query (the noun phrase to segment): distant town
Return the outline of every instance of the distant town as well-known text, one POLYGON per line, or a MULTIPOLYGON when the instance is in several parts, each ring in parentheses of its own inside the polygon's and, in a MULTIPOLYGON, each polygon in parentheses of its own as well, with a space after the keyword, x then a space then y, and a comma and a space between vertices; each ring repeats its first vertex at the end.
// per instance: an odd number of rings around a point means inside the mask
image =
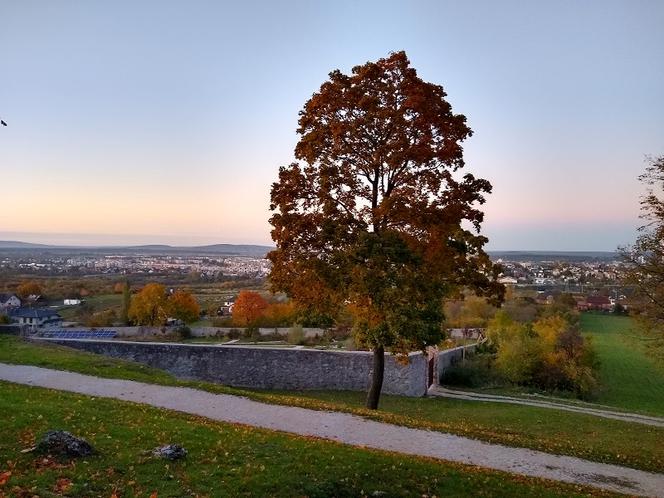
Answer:
POLYGON ((67 275, 77 276, 108 275, 154 275, 173 276, 194 274, 203 279, 218 279, 224 277, 263 278, 269 273, 269 262, 264 257, 270 248, 263 246, 237 246, 225 245, 185 248, 166 246, 145 246, 108 248, 56 247, 27 244, 0 242, 0 271, 4 274, 19 274, 48 276, 67 275))

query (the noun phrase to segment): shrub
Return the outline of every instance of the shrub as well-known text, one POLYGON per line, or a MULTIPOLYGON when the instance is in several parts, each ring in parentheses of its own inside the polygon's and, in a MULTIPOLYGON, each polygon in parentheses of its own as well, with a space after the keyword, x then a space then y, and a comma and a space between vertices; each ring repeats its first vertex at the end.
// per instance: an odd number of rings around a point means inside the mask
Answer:
POLYGON ((304 330, 302 326, 297 324, 290 328, 287 337, 287 343, 295 345, 303 345, 305 342, 305 335, 304 330))
POLYGON ((229 330, 227 335, 230 340, 240 339, 241 334, 240 330, 236 329, 237 328, 233 328, 229 330))
POLYGON ((501 378, 492 367, 493 360, 493 356, 485 354, 475 354, 464 361, 450 367, 445 370, 440 380, 441 384, 446 385, 462 387, 473 388, 500 383, 501 378))
POLYGON ((597 387, 596 374, 598 363, 590 341, 584 339, 579 330, 576 317, 568 313, 546 314, 532 324, 521 324, 514 321, 501 310, 490 322, 487 334, 492 346, 496 349, 495 364, 497 372, 514 384, 536 387, 542 389, 571 391, 580 397, 589 398, 597 387))
POLYGON ((258 327, 254 326, 249 326, 244 329, 243 334, 242 332, 243 337, 255 342, 259 341, 261 337, 261 335, 258 327))
POLYGON ((187 326, 183 325, 176 328, 175 331, 180 337, 182 339, 188 339, 192 337, 192 333, 191 329, 187 326))

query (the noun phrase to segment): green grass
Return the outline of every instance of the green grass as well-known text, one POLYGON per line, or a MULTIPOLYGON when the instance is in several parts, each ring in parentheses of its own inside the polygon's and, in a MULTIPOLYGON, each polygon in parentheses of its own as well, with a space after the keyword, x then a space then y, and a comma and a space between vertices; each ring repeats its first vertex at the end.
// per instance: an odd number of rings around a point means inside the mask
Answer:
POLYGON ((581 326, 584 334, 591 337, 600 361, 600 383, 602 387, 595 401, 600 403, 625 409, 664 416, 664 367, 649 356, 640 340, 633 321, 628 317, 594 314, 581 314, 581 326))
MULTIPOLYGON (((600 389, 592 397, 591 402, 606 408, 657 416, 664 416, 664 365, 649 354, 633 319, 629 317, 595 313, 583 313, 580 317, 581 330, 584 336, 590 338, 600 363, 599 376, 600 389)), ((567 392, 545 393, 538 389, 521 386, 500 386, 465 390, 491 394, 498 394, 522 397, 527 394, 538 393, 556 401, 572 404, 586 404, 567 392)))
POLYGON ((31 496, 108 497, 114 494, 120 497, 146 497, 157 490, 159 497, 278 496, 339 497, 371 496, 375 492, 383 492, 385 496, 513 496, 526 497, 609 496, 609 494, 586 488, 480 469, 473 467, 352 447, 330 442, 222 423, 141 405, 105 399, 100 399, 0 382, 0 412, 3 416, 0 438, 0 474, 11 472, 8 481, 0 486, 0 496, 31 496), (98 450, 98 454, 78 461, 59 461, 51 457, 20 451, 33 445, 41 433, 55 428, 67 430, 86 439, 98 450), (171 443, 183 444, 189 455, 179 462, 168 462, 150 456, 151 448, 171 443))
POLYGON ((565 412, 525 406, 472 402, 440 398, 412 398, 384 395, 381 400, 381 409, 377 412, 364 409, 364 394, 351 392, 272 392, 237 389, 215 384, 177 380, 168 373, 138 364, 109 358, 58 346, 24 342, 14 337, 0 335, 0 362, 27 364, 79 372, 102 377, 128 379, 157 384, 189 386, 218 393, 237 394, 268 403, 284 404, 320 410, 332 410, 352 413, 369 418, 395 424, 447 432, 512 446, 517 446, 660 472, 664 471, 664 429, 565 412))
MULTIPOLYGON (((91 296, 83 298, 91 313, 93 313, 113 309, 119 313, 122 303, 122 294, 102 294, 104 295, 91 296)), ((61 300, 58 309, 58 313, 66 320, 76 320, 79 306, 63 306, 61 300)))

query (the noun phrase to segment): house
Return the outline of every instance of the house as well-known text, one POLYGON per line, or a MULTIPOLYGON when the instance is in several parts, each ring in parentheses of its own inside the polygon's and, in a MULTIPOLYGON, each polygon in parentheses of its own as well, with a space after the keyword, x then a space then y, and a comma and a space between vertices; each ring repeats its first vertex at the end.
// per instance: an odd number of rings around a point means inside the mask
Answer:
POLYGON ((12 321, 20 325, 35 328, 46 326, 57 326, 61 324, 63 318, 56 312, 47 308, 18 308, 10 311, 9 316, 12 321))
POLYGON ((499 278, 498 277, 498 282, 502 284, 511 285, 515 285, 519 282, 518 281, 517 279, 511 276, 503 276, 499 278))
POLYGON ((14 294, 0 294, 0 312, 4 313, 10 310, 10 309, 17 308, 21 306, 21 300, 14 294))
POLYGON ((585 301, 586 301, 586 309, 588 310, 611 311, 612 307, 613 307, 610 300, 608 296, 602 296, 597 295, 593 296, 588 296, 585 301))

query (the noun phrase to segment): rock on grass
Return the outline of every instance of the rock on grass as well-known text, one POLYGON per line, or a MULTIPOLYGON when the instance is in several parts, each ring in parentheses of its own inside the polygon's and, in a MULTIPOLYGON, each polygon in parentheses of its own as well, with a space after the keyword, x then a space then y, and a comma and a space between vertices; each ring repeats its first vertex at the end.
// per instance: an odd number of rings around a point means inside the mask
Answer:
POLYGON ((84 439, 77 437, 66 431, 58 430, 46 432, 36 446, 37 451, 50 454, 54 456, 72 458, 85 457, 95 453, 95 449, 84 439))

